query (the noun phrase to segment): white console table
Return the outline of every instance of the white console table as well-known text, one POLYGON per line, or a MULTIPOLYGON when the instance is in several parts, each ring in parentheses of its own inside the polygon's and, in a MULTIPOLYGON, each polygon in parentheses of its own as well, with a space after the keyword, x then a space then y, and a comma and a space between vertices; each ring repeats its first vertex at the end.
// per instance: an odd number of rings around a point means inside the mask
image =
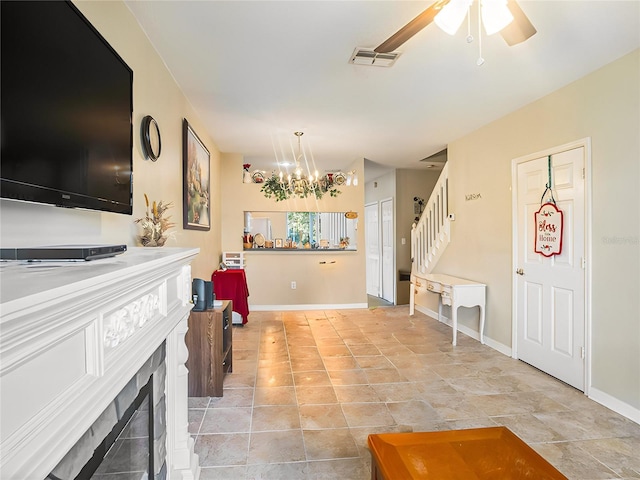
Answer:
POLYGON ((480 342, 484 343, 483 336, 485 317, 485 309, 486 285, 468 280, 443 274, 426 274, 424 275, 412 275, 411 281, 412 285, 410 295, 410 315, 414 315, 415 311, 415 296, 418 289, 424 289, 431 292, 439 294, 438 307, 438 321, 442 321, 442 306, 447 305, 451 307, 453 338, 452 344, 455 346, 457 342, 457 313, 458 307, 473 307, 478 306, 480 319, 479 326, 480 342))
POLYGON ((2 480, 42 479, 46 477, 160 345, 166 341, 166 465, 170 479, 193 479, 199 476, 198 456, 194 453, 194 443, 188 432, 187 375, 185 364, 188 354, 184 340, 191 303, 191 263, 199 249, 167 248, 133 248, 117 257, 87 262, 0 262, 0 465, 2 480))

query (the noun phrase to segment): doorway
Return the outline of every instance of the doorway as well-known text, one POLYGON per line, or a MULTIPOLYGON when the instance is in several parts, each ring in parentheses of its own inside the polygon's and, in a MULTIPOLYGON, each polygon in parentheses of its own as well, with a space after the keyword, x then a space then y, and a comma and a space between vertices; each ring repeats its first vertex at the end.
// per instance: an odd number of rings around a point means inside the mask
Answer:
POLYGON ((395 280, 394 267, 395 263, 394 248, 394 234, 395 230, 394 223, 393 199, 388 199, 380 202, 381 220, 381 249, 382 253, 381 264, 382 269, 381 272, 382 285, 381 298, 390 303, 395 303, 395 280))
POLYGON ((394 243, 395 229, 393 199, 389 198, 365 205, 366 283, 366 290, 368 295, 379 298, 390 304, 395 304, 395 247, 394 243))
POLYGON ((375 297, 380 297, 380 277, 381 273, 380 264, 380 257, 381 257, 378 213, 379 207, 377 202, 365 205, 365 237, 366 259, 366 289, 367 295, 375 297))
POLYGON ((588 297, 587 299, 587 246, 589 227, 586 173, 589 162, 589 139, 514 160, 512 169, 513 187, 514 257, 513 352, 514 356, 583 391, 586 383, 588 297), (538 227, 535 216, 542 204, 555 200, 555 205, 563 213, 562 246, 559 254, 548 256, 535 252, 535 243, 538 227), (545 192, 547 185, 551 185, 551 191, 545 192))

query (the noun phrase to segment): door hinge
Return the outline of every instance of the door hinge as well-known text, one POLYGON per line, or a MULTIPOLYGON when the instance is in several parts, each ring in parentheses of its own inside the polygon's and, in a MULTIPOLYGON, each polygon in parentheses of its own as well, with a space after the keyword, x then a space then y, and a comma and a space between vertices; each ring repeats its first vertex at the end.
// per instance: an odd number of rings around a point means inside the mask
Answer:
POLYGON ((585 348, 583 347, 581 347, 581 359, 584 359, 585 357, 585 348))
POLYGON ((581 257, 581 268, 584 269, 586 268, 586 259, 585 257, 581 257))
POLYGON ((582 171, 582 179, 585 179, 585 169, 583 166, 582 171))

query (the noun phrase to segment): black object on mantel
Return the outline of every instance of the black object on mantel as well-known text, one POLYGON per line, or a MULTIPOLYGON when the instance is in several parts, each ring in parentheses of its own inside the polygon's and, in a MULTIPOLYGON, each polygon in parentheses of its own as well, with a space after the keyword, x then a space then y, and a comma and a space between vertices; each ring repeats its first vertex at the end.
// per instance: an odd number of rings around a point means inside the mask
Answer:
POLYGON ((82 260, 87 261, 111 257, 123 253, 127 251, 127 245, 68 245, 46 246, 23 248, 4 248, 0 249, 0 259, 5 260, 39 261, 46 260, 51 261, 82 260))

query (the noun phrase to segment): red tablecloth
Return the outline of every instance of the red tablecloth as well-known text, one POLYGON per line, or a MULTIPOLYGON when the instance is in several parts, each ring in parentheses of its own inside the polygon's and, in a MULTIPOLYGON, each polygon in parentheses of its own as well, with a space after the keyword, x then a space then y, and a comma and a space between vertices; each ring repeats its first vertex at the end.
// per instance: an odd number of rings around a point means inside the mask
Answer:
POLYGON ((212 279, 215 296, 216 300, 233 300, 233 310, 242 315, 243 320, 243 324, 247 324, 249 312, 248 299, 249 293, 244 269, 229 269, 225 270, 217 270, 213 272, 211 279, 212 279))

